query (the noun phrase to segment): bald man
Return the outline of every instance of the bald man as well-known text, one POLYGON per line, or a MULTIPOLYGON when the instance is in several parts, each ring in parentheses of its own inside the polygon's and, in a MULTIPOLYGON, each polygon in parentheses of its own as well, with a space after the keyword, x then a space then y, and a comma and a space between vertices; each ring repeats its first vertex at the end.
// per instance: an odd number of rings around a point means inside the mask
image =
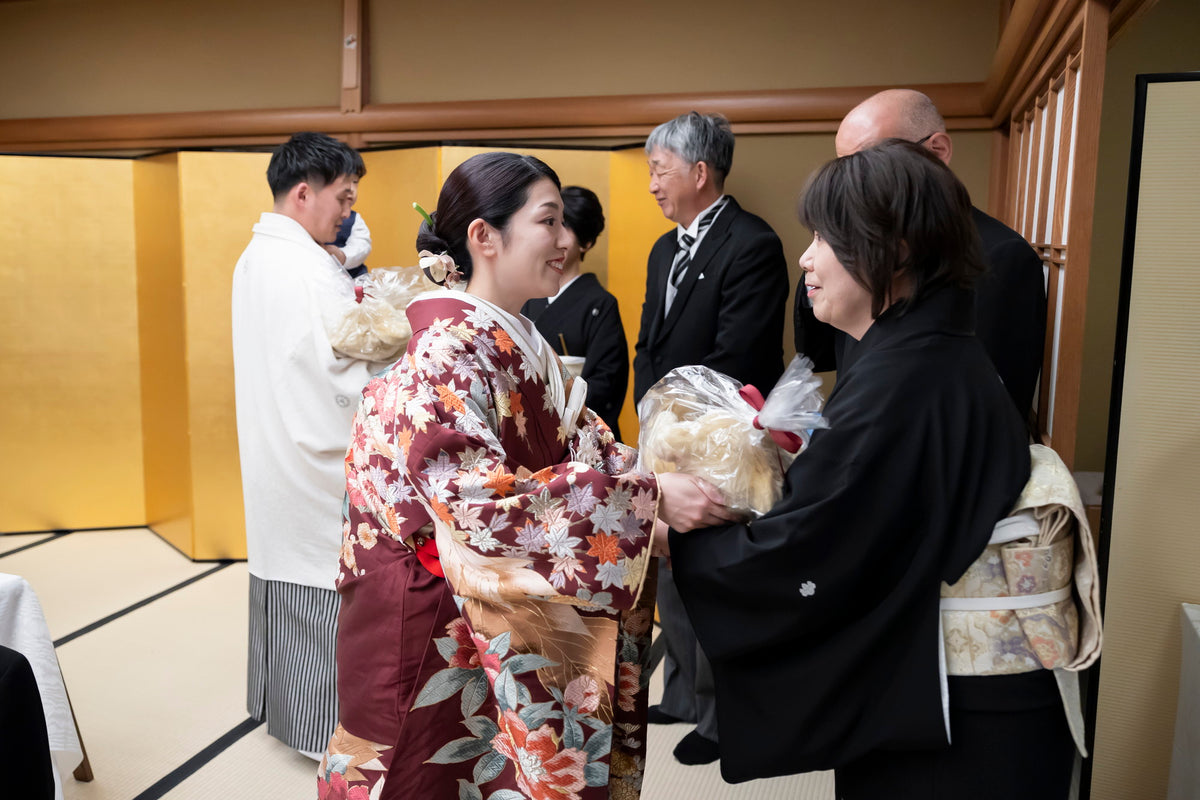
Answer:
MULTIPOLYGON (((1023 419, 1029 419, 1042 362, 1046 322, 1045 282, 1042 263, 1036 252, 1020 234, 975 207, 972 215, 981 238, 984 261, 988 269, 976 285, 976 332, 1023 419)), ((949 167, 954 149, 942 116, 928 96, 914 90, 894 89, 876 93, 850 111, 841 122, 834 143, 839 158, 889 138, 901 138, 924 145, 949 167)), ((798 293, 794 311, 796 349, 814 359, 818 371, 835 369, 847 344, 846 335, 815 319, 803 293, 798 293)))

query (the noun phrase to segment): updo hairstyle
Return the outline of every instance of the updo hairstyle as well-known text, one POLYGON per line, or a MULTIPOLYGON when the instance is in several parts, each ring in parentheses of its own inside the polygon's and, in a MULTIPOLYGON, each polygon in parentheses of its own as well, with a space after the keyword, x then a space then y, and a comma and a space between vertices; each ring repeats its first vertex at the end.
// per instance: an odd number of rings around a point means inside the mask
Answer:
POLYGON ((596 194, 587 188, 578 186, 568 186, 560 189, 564 208, 564 223, 575 235, 581 248, 588 248, 595 244, 605 225, 605 220, 601 204, 596 194))
POLYGON ((432 230, 427 222, 422 222, 416 240, 417 252, 425 250, 435 254, 445 253, 452 257, 465 280, 469 280, 472 273, 472 263, 467 244, 467 229, 475 219, 482 219, 503 235, 513 214, 527 203, 529 187, 539 179, 548 178, 560 189, 561 183, 556 173, 547 165, 536 157, 505 152, 490 152, 473 156, 454 169, 447 178, 440 192, 436 211, 431 215, 434 225, 432 230))

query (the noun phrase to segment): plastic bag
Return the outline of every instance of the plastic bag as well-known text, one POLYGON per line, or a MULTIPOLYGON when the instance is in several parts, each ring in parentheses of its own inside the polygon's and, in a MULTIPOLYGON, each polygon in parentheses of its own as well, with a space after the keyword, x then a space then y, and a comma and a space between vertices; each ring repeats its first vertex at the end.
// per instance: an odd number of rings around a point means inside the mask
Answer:
POLYGON ((356 283, 363 286, 365 292, 390 303, 397 309, 403 311, 411 300, 422 292, 439 288, 428 279, 419 266, 391 267, 375 268, 359 278, 356 283))
POLYGON ((420 293, 437 287, 428 281, 419 267, 389 267, 373 269, 355 281, 355 300, 330 333, 330 343, 337 352, 353 358, 379 362, 395 360, 406 349, 412 333, 406 315, 407 304, 420 293))
POLYGON ((829 427, 820 410, 824 400, 820 394, 821 380, 812 374, 812 361, 797 355, 764 402, 755 387, 743 387, 738 381, 706 367, 693 365, 676 368, 651 387, 638 406, 640 427, 639 445, 642 470, 657 472, 680 471, 706 479, 721 491, 729 507, 758 518, 769 510, 782 495, 783 474, 797 453, 806 446, 812 429, 829 427))

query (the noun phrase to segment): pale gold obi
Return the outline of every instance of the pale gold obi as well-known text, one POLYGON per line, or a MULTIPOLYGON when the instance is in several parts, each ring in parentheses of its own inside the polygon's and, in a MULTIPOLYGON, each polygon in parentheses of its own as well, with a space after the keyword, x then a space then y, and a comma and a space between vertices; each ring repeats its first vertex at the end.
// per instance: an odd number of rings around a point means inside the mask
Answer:
POLYGON ((943 585, 941 606, 947 670, 948 675, 1000 675, 1063 667, 1074 659, 1078 646, 1079 618, 1073 595, 1073 526, 1069 526, 1069 512, 1059 506, 1017 512, 997 524, 987 547, 954 585, 943 585))
POLYGON ((1067 715, 1080 752, 1085 754, 1077 672, 1091 665, 1099 655, 1102 640, 1099 607, 1098 570, 1092 538, 1076 483, 1055 451, 1040 445, 1031 445, 1031 477, 1010 515, 998 523, 986 548, 955 584, 942 586, 941 617, 946 675, 1005 675, 1044 669, 1055 670, 1067 715))

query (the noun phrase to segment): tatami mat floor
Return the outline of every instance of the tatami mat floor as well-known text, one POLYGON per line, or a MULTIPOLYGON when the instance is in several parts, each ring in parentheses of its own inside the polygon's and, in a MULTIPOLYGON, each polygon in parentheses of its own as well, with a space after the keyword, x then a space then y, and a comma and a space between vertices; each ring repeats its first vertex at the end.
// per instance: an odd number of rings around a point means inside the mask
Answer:
MULTIPOLYGON (((315 763, 277 742, 246 716, 245 694, 247 570, 244 563, 194 563, 146 528, 0 536, 0 571, 25 577, 41 601, 95 778, 86 784, 65 776, 64 800, 199 800, 249 798, 260 800, 308 800, 315 797, 315 763)), ((642 791, 644 800, 830 800, 833 796, 832 773, 820 773, 732 786, 721 781, 718 766, 684 767, 675 762, 670 752, 690 726, 651 726, 646 783, 642 791)), ((662 690, 657 674, 652 684, 652 697, 662 690)))

